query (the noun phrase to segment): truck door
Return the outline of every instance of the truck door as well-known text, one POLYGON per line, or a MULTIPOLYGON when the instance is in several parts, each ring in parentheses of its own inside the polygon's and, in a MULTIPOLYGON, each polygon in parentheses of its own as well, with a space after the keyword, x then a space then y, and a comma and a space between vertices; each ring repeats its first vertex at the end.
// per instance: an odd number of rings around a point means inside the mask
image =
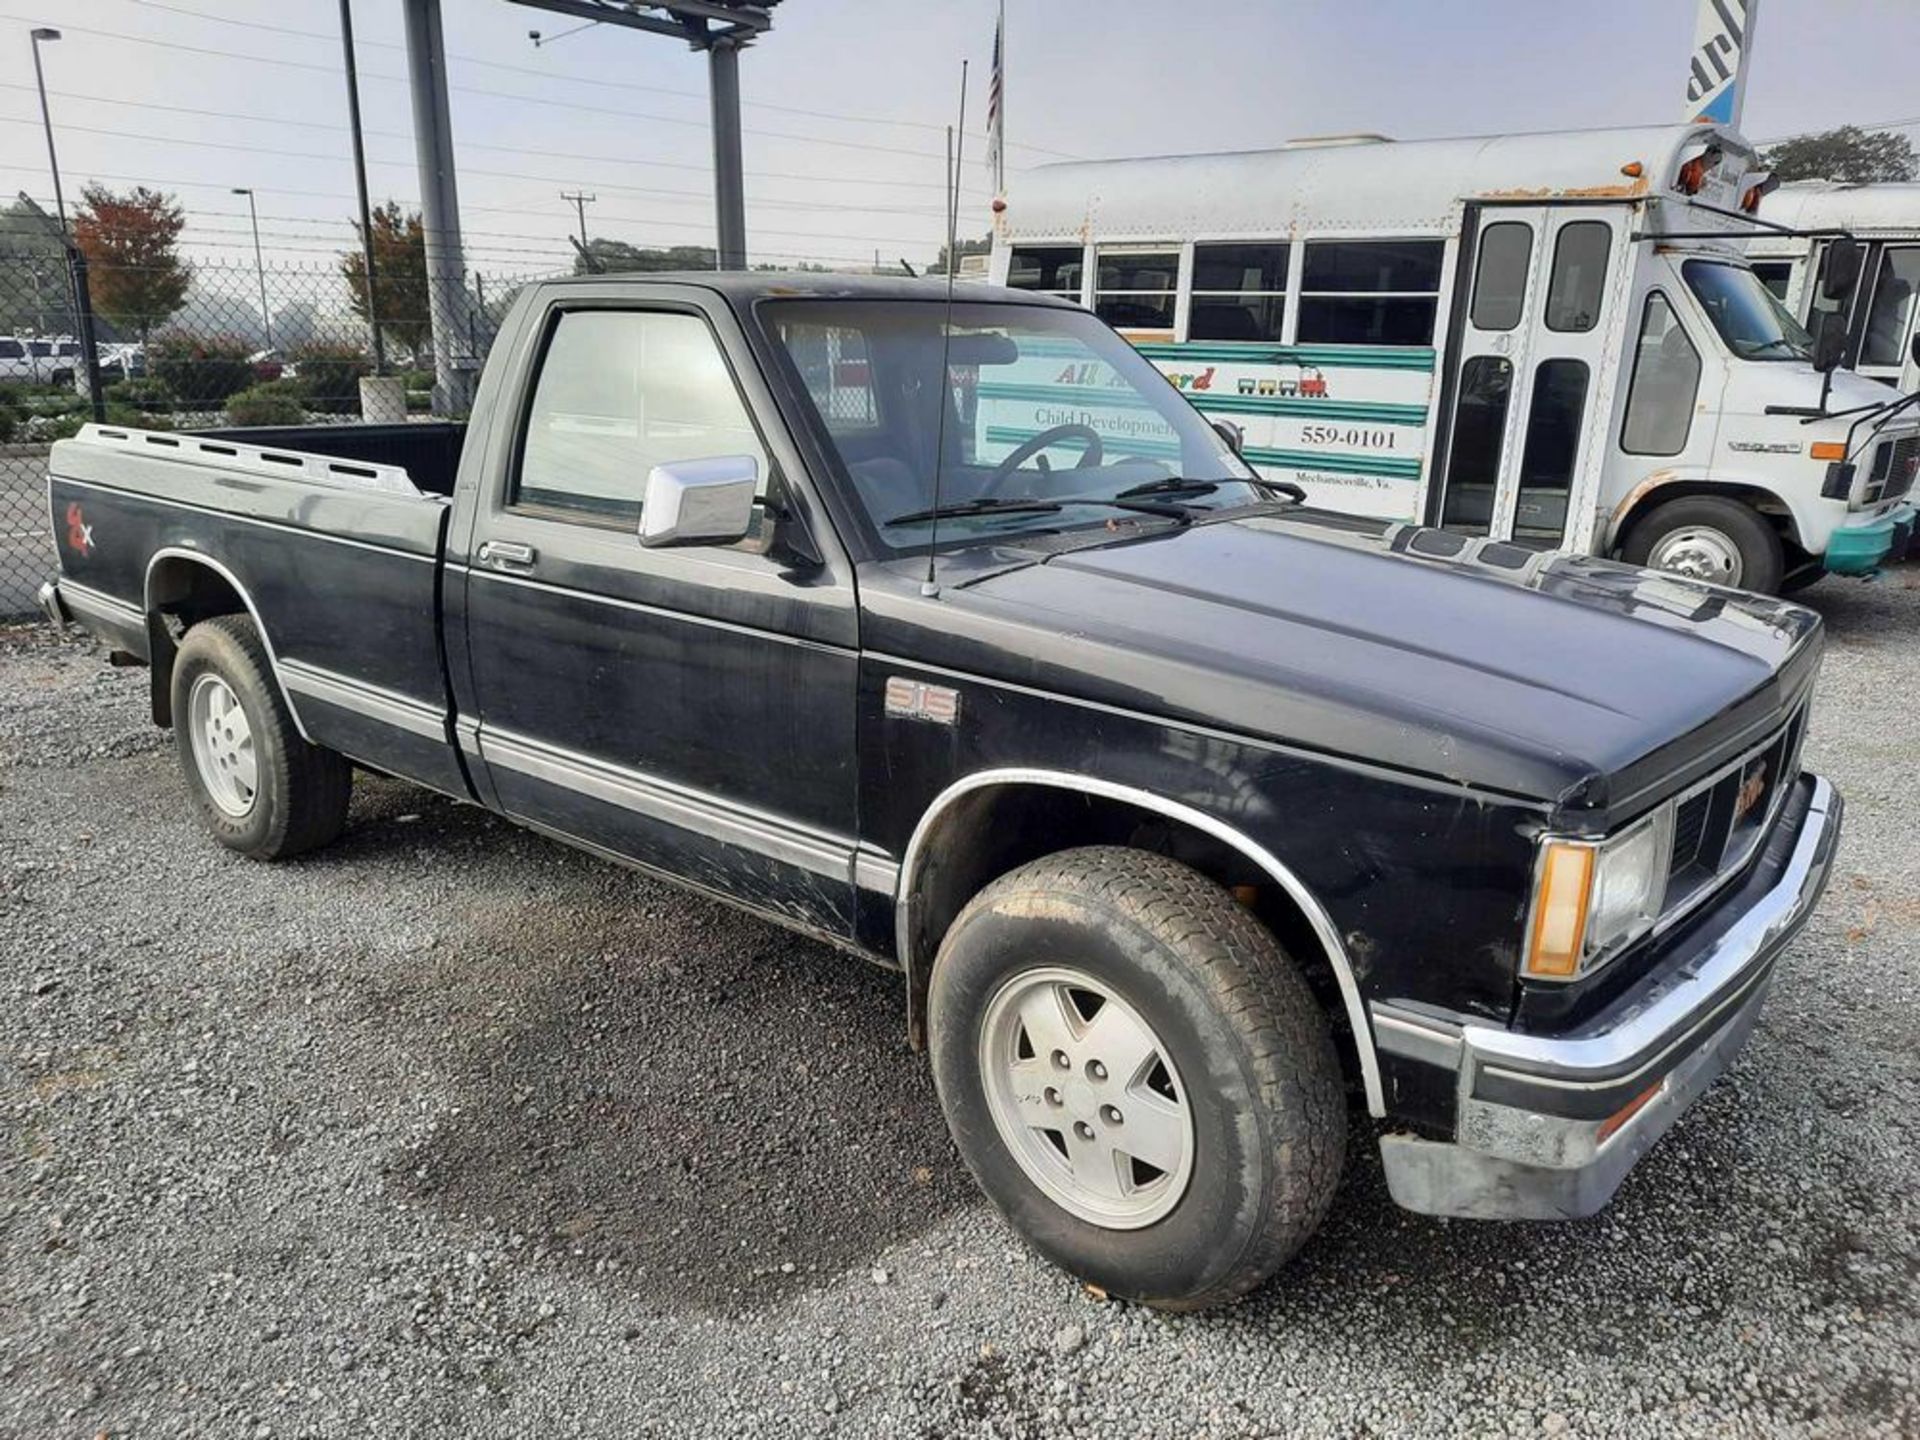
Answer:
POLYGON ((1430 501, 1429 520, 1454 531, 1548 548, 1587 546, 1605 452, 1605 436, 1621 344, 1628 210, 1623 207, 1469 206, 1475 232, 1473 274, 1454 324, 1457 340, 1451 347, 1453 409, 1439 482, 1430 501))
POLYGON ((850 570, 815 511, 812 545, 827 555, 820 563, 786 547, 808 510, 792 479, 802 471, 731 315, 717 296, 701 305, 679 289, 651 302, 631 284, 566 288, 514 338, 500 371, 518 378, 494 397, 486 483, 475 488, 449 582, 451 667, 461 690, 461 742, 506 814, 836 937, 851 934, 857 631, 850 570), (757 460, 764 485, 758 536, 740 544, 645 549, 637 533, 648 473, 659 463, 745 454, 757 460))

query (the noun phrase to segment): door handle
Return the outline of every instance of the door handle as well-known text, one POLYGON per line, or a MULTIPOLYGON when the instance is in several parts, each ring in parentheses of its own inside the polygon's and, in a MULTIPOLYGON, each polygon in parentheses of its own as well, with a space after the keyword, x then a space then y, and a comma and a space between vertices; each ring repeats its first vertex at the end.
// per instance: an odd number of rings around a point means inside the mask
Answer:
POLYGON ((531 571, 537 553, 533 547, 520 543, 489 540, 479 546, 475 556, 479 562, 492 568, 504 571, 531 571))

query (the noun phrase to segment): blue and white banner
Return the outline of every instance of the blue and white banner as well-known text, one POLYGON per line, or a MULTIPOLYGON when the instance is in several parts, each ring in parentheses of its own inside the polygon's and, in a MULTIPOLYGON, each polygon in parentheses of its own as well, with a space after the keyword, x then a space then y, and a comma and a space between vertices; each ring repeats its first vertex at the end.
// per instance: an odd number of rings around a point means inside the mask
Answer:
POLYGON ((1740 126, 1754 22, 1760 0, 1699 0, 1695 35, 1687 85, 1687 119, 1709 121, 1737 130, 1740 126))

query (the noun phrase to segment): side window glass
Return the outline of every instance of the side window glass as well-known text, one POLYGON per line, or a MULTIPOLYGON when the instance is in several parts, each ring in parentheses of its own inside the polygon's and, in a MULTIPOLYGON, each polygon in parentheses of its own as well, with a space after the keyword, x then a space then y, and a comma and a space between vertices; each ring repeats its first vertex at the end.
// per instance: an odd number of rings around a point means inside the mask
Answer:
POLYGON ((1536 369, 1528 411, 1526 437, 1522 455, 1513 532, 1516 539, 1558 542, 1565 532, 1568 502, 1578 458, 1589 373, 1587 363, 1570 357, 1545 360, 1536 369))
POLYGON ((1499 472, 1512 378, 1512 362, 1501 356, 1477 354, 1463 363, 1445 480, 1445 497, 1440 524, 1446 529, 1481 535, 1489 533, 1499 472))
POLYGON ((1288 266, 1288 247, 1284 244, 1196 244, 1188 334, 1190 340, 1235 341, 1277 341, 1281 339, 1288 266))
POLYGON ((703 318, 681 313, 630 311, 570 311, 561 313, 542 356, 509 503, 564 512, 571 517, 623 524, 637 523, 650 470, 675 461, 737 455, 753 456, 759 467, 763 495, 768 481, 769 462, 713 334, 703 318))
POLYGON ((1664 295, 1656 291, 1648 295, 1634 357, 1621 443, 1628 454, 1677 455, 1687 442, 1701 371, 1700 357, 1664 295))
POLYGON ((1899 368, 1906 361, 1909 335, 1913 330, 1915 293, 1920 287, 1920 247, 1900 247, 1885 249, 1876 275, 1859 364, 1899 368))
POLYGON ((1433 342, 1444 247, 1438 240, 1310 241, 1304 247, 1300 309, 1296 337, 1298 343, 1331 343, 1426 346, 1433 342))
POLYGON ((1099 255, 1096 277, 1095 313, 1117 329, 1171 329, 1173 325, 1179 261, 1177 251, 1153 252, 1106 252, 1099 255))
POLYGON ((838 437, 877 431, 881 423, 879 403, 872 388, 872 371, 863 332, 849 327, 793 322, 784 325, 780 333, 827 428, 838 437))
POLYGON ((1564 225, 1557 235, 1545 309, 1546 328, 1563 334, 1590 331, 1598 322, 1603 297, 1612 235, 1609 225, 1596 221, 1580 221, 1564 225))
POLYGON ((1526 223, 1507 221, 1488 225, 1481 234, 1470 316, 1472 326, 1485 332, 1512 330, 1519 322, 1524 305, 1531 255, 1532 227, 1526 223))
POLYGON ((1084 265, 1082 248, 1075 246, 1042 246, 1038 247, 1016 247, 1011 251, 1006 284, 1010 287, 1052 294, 1079 303, 1081 296, 1081 284, 1084 265))

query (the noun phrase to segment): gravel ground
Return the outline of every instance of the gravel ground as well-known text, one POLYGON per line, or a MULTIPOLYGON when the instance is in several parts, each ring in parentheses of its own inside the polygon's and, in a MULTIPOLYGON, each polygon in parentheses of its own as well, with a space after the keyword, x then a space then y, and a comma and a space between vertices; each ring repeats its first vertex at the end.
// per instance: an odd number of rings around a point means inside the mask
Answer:
POLYGON ((39 630, 0 631, 0 1427, 7 1436, 1042 1435, 1920 1435, 1920 1161, 1911 1126, 1920 1077, 1920 851, 1910 775, 1920 747, 1920 572, 1868 586, 1827 581, 1813 595, 1833 639, 1808 758, 1846 791, 1850 826, 1833 890, 1788 961, 1748 1053, 1593 1220, 1560 1226, 1447 1224, 1401 1214, 1388 1201, 1364 1126, 1333 1220, 1292 1266, 1236 1310, 1184 1319, 1096 1301, 1025 1251, 973 1189, 949 1147, 924 1065, 905 1051, 896 982, 827 950, 394 783, 362 780, 345 840, 310 861, 266 868, 220 851, 190 823, 168 740, 143 722, 145 678, 39 630))

